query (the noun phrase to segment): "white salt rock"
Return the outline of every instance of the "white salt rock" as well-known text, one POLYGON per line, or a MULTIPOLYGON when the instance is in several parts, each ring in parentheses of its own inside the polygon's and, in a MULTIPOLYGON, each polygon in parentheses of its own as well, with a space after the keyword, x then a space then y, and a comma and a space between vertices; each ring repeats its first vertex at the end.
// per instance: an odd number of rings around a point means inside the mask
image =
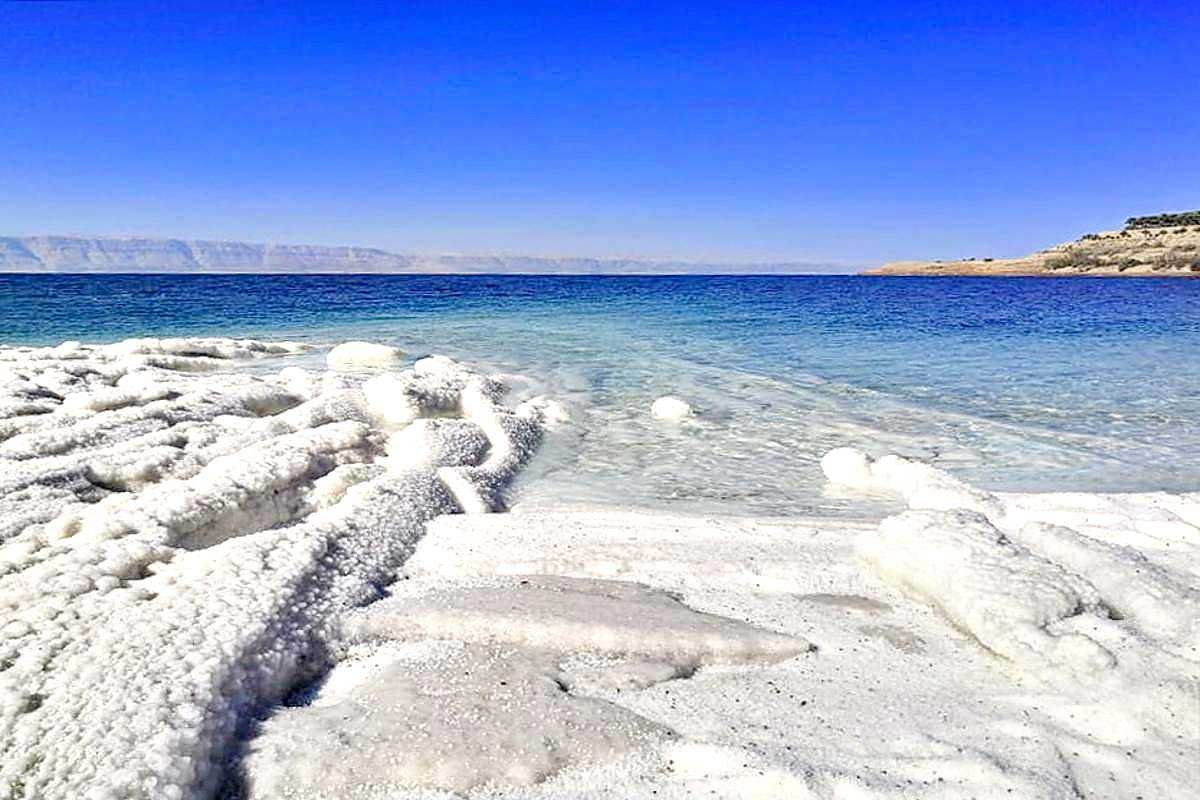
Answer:
POLYGON ((691 405, 686 401, 674 396, 663 396, 654 401, 651 408, 651 412, 654 417, 660 419, 678 421, 693 416, 695 412, 691 405))
POLYGON ((944 471, 933 466, 894 455, 887 455, 873 461, 863 453, 853 448, 843 447, 831 451, 822 459, 821 466, 827 478, 834 484, 860 490, 884 491, 899 494, 912 509, 944 510, 967 509, 981 513, 993 520, 1001 520, 1005 513, 1004 505, 991 493, 972 487, 944 471))
POLYGON ((369 411, 387 429, 396 429, 406 426, 420 415, 422 410, 410 391, 411 381, 409 377, 396 374, 383 374, 370 379, 363 384, 362 389, 369 411))
POLYGON ((386 368, 396 365, 405 355, 399 348, 381 344, 361 341, 350 341, 336 346, 326 356, 327 365, 334 370, 349 370, 365 368, 386 368))
POLYGON ((416 420, 406 428, 390 436, 385 446, 385 450, 394 467, 408 467, 425 465, 450 466, 477 465, 486 457, 490 443, 480 426, 466 420, 429 418, 416 420))
POLYGON ((1200 639, 1200 591, 1189 576, 1156 563, 1138 550, 1089 537, 1065 526, 1042 523, 1030 523, 1008 535, 1017 542, 1069 569, 1091 582, 1100 592, 1106 606, 1159 641, 1176 641, 1183 647, 1194 647, 1200 639))
POLYGON ((1094 630, 1109 624, 1097 589, 1084 578, 1008 539, 981 514, 971 511, 911 510, 884 520, 877 531, 860 535, 855 544, 857 555, 882 578, 931 604, 990 651, 1017 664, 1037 670, 1050 666, 1089 678, 1114 666, 1113 654, 1088 635, 1065 630, 1062 621, 1085 615, 1094 630))
POLYGON ((311 399, 319 393, 318 378, 303 368, 295 366, 290 366, 281 370, 278 375, 279 379, 287 389, 300 396, 311 399))
POLYGON ((851 447, 841 447, 830 451, 820 460, 821 468, 828 480, 832 483, 857 489, 866 489, 872 484, 871 466, 869 458, 863 452, 851 447))

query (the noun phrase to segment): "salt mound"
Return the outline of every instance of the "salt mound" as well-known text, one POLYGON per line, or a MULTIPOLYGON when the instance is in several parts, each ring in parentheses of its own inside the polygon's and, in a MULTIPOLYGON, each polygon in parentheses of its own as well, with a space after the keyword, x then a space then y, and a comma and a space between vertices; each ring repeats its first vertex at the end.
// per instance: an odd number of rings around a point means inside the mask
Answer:
POLYGON ((871 462, 867 455, 860 451, 849 447, 841 447, 829 451, 821 460, 820 465, 826 477, 835 484, 861 490, 869 489, 872 485, 871 462))
POLYGON ((1179 646, 1183 650, 1195 653, 1200 646, 1200 592, 1191 576, 1157 563, 1133 548, 1097 540, 1064 526, 1034 522, 1020 528, 1014 538, 1088 579, 1101 594, 1107 607, 1122 619, 1128 620, 1156 639, 1179 646))
POLYGON ((367 368, 388 368, 397 364, 405 354, 398 348, 382 344, 360 341, 352 341, 336 345, 326 356, 326 362, 329 368, 336 370, 351 370, 367 368))
POLYGON ((417 414, 448 418, 417 439, 423 455, 400 464, 384 457, 386 436, 356 377, 297 373, 257 376, 230 370, 236 359, 286 356, 303 348, 244 340, 166 339, 54 348, 0 348, 0 659, 0 796, 47 798, 173 798, 210 796, 218 786, 239 729, 294 688, 327 668, 340 614, 376 599, 421 538, 428 519, 462 509, 437 470, 462 470, 455 492, 499 504, 501 490, 535 450, 542 431, 539 404, 513 409, 499 406, 497 382, 448 363, 439 374, 396 373, 423 384, 413 403, 417 414), (463 431, 481 431, 487 446, 463 448, 463 431))
POLYGON ((859 536, 857 552, 885 578, 937 606, 951 621, 968 631, 986 647, 1005 658, 1038 668, 1048 663, 1086 674, 1112 667, 1114 656, 1090 637, 1061 628, 1063 622, 1083 613, 1106 619, 1098 592, 1086 580, 1006 539, 986 518, 973 512, 910 511, 883 521, 878 532, 859 536))
MULTIPOLYGON (((821 465, 831 482, 860 489, 891 491, 903 496, 912 511, 884 520, 878 532, 859 537, 858 553, 885 578, 927 599, 995 652, 1013 661, 1062 667, 1079 674, 1113 665, 1116 659, 1109 649, 1127 647, 1130 635, 1152 642, 1160 660, 1169 654, 1193 660, 1200 643, 1200 594, 1188 569, 1161 563, 1153 553, 1166 547, 1187 553, 1195 548, 1200 496, 1051 494, 1007 495, 979 490, 934 467, 891 455, 874 461, 849 447, 828 452, 821 465)), ((1136 662, 1145 658, 1138 648, 1119 657, 1136 662)), ((1162 552, 1164 557, 1177 562, 1179 553, 1162 552)), ((1133 677, 1140 669, 1132 666, 1122 671, 1133 677)))
POLYGON ((893 455, 889 455, 873 461, 863 453, 852 448, 837 448, 826 454, 820 463, 826 476, 832 483, 859 490, 889 491, 902 495, 911 508, 947 510, 965 508, 975 510, 990 516, 1000 516, 1003 512, 1002 506, 991 493, 976 489, 932 466, 893 455))
POLYGON ((663 396, 654 401, 651 407, 651 413, 656 418, 666 420, 679 421, 694 415, 694 410, 688 402, 677 397, 671 396, 663 396))
POLYGON ((461 419, 417 419, 405 428, 389 437, 384 449, 394 465, 415 465, 426 464, 438 466, 477 465, 485 459, 491 442, 479 425, 461 419))

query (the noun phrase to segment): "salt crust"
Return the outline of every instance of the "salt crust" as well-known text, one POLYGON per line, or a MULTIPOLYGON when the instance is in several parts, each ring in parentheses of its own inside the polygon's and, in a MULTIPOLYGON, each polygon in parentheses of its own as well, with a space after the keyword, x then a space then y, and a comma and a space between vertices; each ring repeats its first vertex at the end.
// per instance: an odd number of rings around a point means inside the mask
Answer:
POLYGON ((400 371, 309 372, 292 366, 268 378, 228 370, 231 359, 284 357, 303 346, 220 339, 149 339, 104 346, 65 343, 56 348, 0 349, 0 797, 204 797, 224 786, 231 796, 446 797, 449 790, 495 797, 1178 797, 1194 789, 1200 658, 1197 653, 1200 495, 991 494, 908 459, 834 450, 821 466, 842 489, 899 494, 910 510, 882 521, 756 520, 582 508, 439 518, 437 514, 502 508, 504 485, 532 454, 544 430, 567 419, 558 405, 540 398, 512 410, 500 404, 503 385, 437 356, 400 371))
POLYGON ((235 360, 296 355, 303 345, 209 338, 132 340, 112 345, 69 343, 53 348, 0 348, 0 609, 0 798, 177 798, 210 796, 222 782, 227 760, 247 723, 298 684, 327 669, 339 613, 378 598, 435 515, 500 503, 502 488, 537 447, 545 400, 510 409, 499 404, 502 385, 445 359, 427 359, 420 368, 390 373, 388 391, 364 392, 363 376, 310 373, 291 366, 278 376, 256 376, 228 370, 235 360), (413 417, 446 418, 389 446, 397 407, 413 417), (452 491, 438 472, 455 478, 452 491))
POLYGON ((1200 592, 1195 587, 1197 530, 1200 495, 1006 495, 978 490, 931 466, 890 455, 873 461, 860 452, 842 448, 827 455, 821 464, 829 480, 852 488, 891 491, 905 498, 911 510, 883 521, 878 531, 858 538, 858 554, 883 576, 923 596, 993 649, 1015 660, 1047 658, 1086 673, 1110 668, 1115 660, 1086 635, 1047 636, 1051 627, 1082 614, 1095 617, 1088 625, 1108 628, 1114 619, 1135 627, 1160 647, 1195 659, 1200 648, 1200 592))
POLYGON ((245 764, 244 797, 378 796, 407 786, 462 792, 482 786, 528 786, 574 763, 602 763, 672 735, 669 729, 588 693, 616 689, 637 690, 690 674, 706 663, 774 663, 809 651, 809 643, 722 617, 697 613, 665 593, 631 583, 536 576, 440 590, 406 583, 397 593, 346 620, 348 642, 452 640, 459 646, 449 654, 417 661, 398 659, 362 679, 319 691, 308 705, 275 715, 252 742, 245 764))
MULTIPOLYGON (((386 600, 345 618, 352 650, 297 708, 280 713, 250 745, 249 777, 267 796, 312 797, 280 777, 310 749, 286 748, 294 729, 353 744, 321 762, 341 797, 444 798, 449 777, 478 779, 471 796, 495 798, 666 797, 1115 798, 1187 796, 1194 779, 1196 661, 1129 615, 1117 620, 1108 592, 1038 546, 1009 540, 975 510, 912 510, 885 524, 841 520, 753 519, 584 506, 517 508, 507 515, 443 517, 433 523, 386 600), (447 686, 480 726, 394 748, 394 765, 371 759, 405 734, 402 726, 369 741, 359 720, 392 683, 472 648, 479 665, 504 655, 554 652, 560 701, 584 697, 608 701, 675 735, 631 736, 623 750, 589 745, 590 727, 573 733, 530 721, 532 699, 501 701, 528 734, 498 758, 460 758, 497 724, 492 699, 447 686), (817 645, 817 650, 777 660, 704 660, 692 671, 654 655, 656 622, 642 645, 626 626, 655 619, 653 612, 607 613, 605 594, 637 601, 647 592, 702 612, 817 645), (978 609, 924 575, 934 570, 918 563, 909 582, 897 580, 862 554, 865 541, 894 536, 903 551, 906 537, 930 539, 925 558, 953 576, 976 562, 950 558, 979 549, 983 565, 1004 565, 1005 571, 962 574, 962 585, 981 594, 978 609), (439 746, 444 755, 442 778, 418 778, 411 758, 439 746), (1072 636, 1093 643, 1112 659, 1099 664, 1070 652, 1072 636), (558 742, 571 757, 548 766, 537 742, 558 742), (987 623, 989 608, 1014 629, 1007 640, 987 623), (311 712, 338 704, 347 720, 311 712), (1069 591, 1080 599, 1080 608, 1062 612, 1069 591), (986 641, 967 625, 995 634, 986 641), (399 659, 406 666, 380 678, 399 659), (583 625, 589 601, 595 618, 583 625)), ((1165 538, 1143 556, 1178 579, 1196 566, 1197 541, 1161 513, 1162 508, 1186 508, 1189 497, 1089 496, 1088 507, 1125 509, 1125 522, 1107 529, 1115 539, 1157 529, 1165 538)), ((996 499, 1014 514, 1069 520, 1064 508, 1086 504, 1064 496, 1006 495, 996 499)), ((887 563, 898 573, 907 555, 887 563)), ((697 645, 690 635, 671 648, 697 645)))

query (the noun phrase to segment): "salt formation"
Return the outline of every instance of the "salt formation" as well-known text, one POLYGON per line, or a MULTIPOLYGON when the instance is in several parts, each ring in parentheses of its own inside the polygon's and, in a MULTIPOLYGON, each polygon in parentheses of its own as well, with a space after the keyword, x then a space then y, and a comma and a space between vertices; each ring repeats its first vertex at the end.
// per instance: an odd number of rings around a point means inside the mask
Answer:
POLYGON ((499 405, 502 386, 444 359, 433 370, 394 373, 420 389, 396 401, 416 404, 417 415, 446 417, 443 423, 388 447, 391 429, 379 421, 385 400, 368 401, 358 376, 311 375, 293 367, 274 377, 230 371, 235 360, 302 353, 303 346, 228 339, 144 339, 103 346, 68 343, 55 348, 0 348, 0 673, 0 796, 8 798, 203 798, 216 790, 235 739, 254 715, 327 667, 340 613, 378 598, 435 515, 462 510, 456 493, 478 508, 500 503, 500 489, 532 453, 542 432, 541 401, 514 410, 499 405), (451 492, 438 469, 457 478, 451 492))
POLYGON ((656 418, 666 420, 677 421, 685 419, 694 415, 694 411, 691 405, 686 401, 674 396, 663 396, 654 401, 651 407, 651 413, 656 418))
POLYGON ((415 598, 406 595, 374 604, 368 613, 355 615, 346 621, 353 635, 399 638, 444 637, 471 643, 596 652, 610 656, 633 657, 665 661, 680 669, 694 669, 702 663, 745 663, 780 660, 808 651, 812 646, 803 639, 772 633, 724 617, 698 613, 667 594, 634 583, 527 575, 485 584, 431 592, 415 598))
POLYGON ((882 578, 931 604, 988 649, 1036 677, 1077 693, 1081 686, 1119 694, 1148 723, 1169 731, 1181 723, 1200 725, 1195 699, 1200 683, 1200 595, 1194 576, 1200 571, 1200 495, 1008 495, 977 490, 934 468, 891 455, 873 462, 862 454, 837 450, 822 461, 829 479, 859 488, 894 491, 906 499, 911 510, 884 520, 876 531, 858 536, 857 553, 882 578))
POLYGON ((600 761, 617 757, 640 745, 669 735, 667 730, 609 702, 563 692, 554 654, 527 650, 495 651, 465 646, 431 658, 395 660, 335 702, 287 710, 268 720, 244 762, 250 778, 242 791, 249 798, 313 798, 378 797, 405 787, 430 787, 462 793, 482 785, 529 785, 580 759, 600 761))
POLYGON ((429 787, 462 792, 484 784, 518 786, 531 784, 575 762, 603 763, 670 731, 610 702, 586 696, 590 687, 638 689, 692 673, 706 663, 775 663, 811 649, 802 638, 782 635, 724 617, 698 613, 667 594, 631 583, 529 575, 444 590, 437 581, 398 584, 395 595, 345 619, 349 642, 452 640, 449 649, 423 658, 385 657, 383 667, 347 688, 338 684, 338 668, 330 675, 331 691, 321 690, 310 704, 275 715, 250 744, 244 792, 251 798, 370 796, 405 787, 429 787))
POLYGON ((1092 582, 1104 598, 1106 605, 1115 616, 1129 620, 1160 641, 1200 645, 1200 591, 1190 576, 1156 563, 1136 549, 1095 539, 1064 526, 1033 522, 1021 528, 1015 535, 1018 540, 1037 547, 1042 553, 1092 582))
POLYGON ((974 510, 992 516, 1002 514, 1002 508, 992 495, 969 486, 950 475, 929 465, 890 455, 873 461, 860 451, 850 448, 836 448, 822 457, 821 466, 826 476, 832 483, 857 490, 893 492, 902 496, 912 508, 948 510, 963 508, 974 510))
POLYGON ((1055 631, 1056 626, 1074 616, 1087 613, 1104 616, 1099 594, 1086 580, 1006 539, 985 517, 970 511, 910 511, 884 520, 877 534, 865 534, 858 539, 858 553, 883 577, 915 593, 938 607, 949 619, 975 636, 982 644, 1002 656, 1037 668, 1045 664, 1067 666, 1085 675, 1112 667, 1113 656, 1094 640, 1082 634, 1055 631))
POLYGON ((398 348, 376 343, 358 341, 341 343, 333 348, 326 356, 327 365, 334 370, 350 370, 366 368, 388 368, 396 365, 403 357, 404 353, 398 348))
MULTIPOLYGON (((384 611, 380 632, 419 636, 435 631, 503 650, 523 648, 525 620, 547 619, 531 613, 520 592, 542 597, 547 573, 608 587, 614 578, 666 591, 690 608, 815 643, 816 652, 779 660, 704 664, 689 676, 644 655, 569 657, 559 662, 559 676, 567 693, 604 699, 678 735, 607 760, 567 763, 532 788, 490 785, 479 794, 497 798, 700 797, 1045 798, 1185 797, 1195 782, 1190 733, 1196 729, 1196 663, 1158 650, 1164 639, 1149 638, 1128 620, 1108 619, 1109 601, 1034 629, 1035 646, 1072 634, 1090 637, 1118 660, 1112 667, 1076 672, 1067 651, 1012 659, 989 649, 927 596, 883 578, 855 554, 860 538, 878 536, 878 521, 728 517, 593 506, 547 506, 535 504, 501 515, 443 517, 433 522, 388 600, 346 619, 353 627, 384 611), (424 609, 411 620, 400 615, 408 607, 424 609), (476 611, 469 598, 493 600, 476 611)), ((1156 531, 1173 530, 1172 548, 1146 555, 1176 575, 1198 551, 1198 530, 1188 539, 1161 520, 1156 531)), ((1142 527, 1164 507, 1185 508, 1183 497, 1141 496, 1120 499, 1133 527, 1142 527)), ((318 694, 336 703, 365 683, 350 661, 340 663, 318 694)), ((1030 548, 1012 560, 1052 585, 1071 568, 1030 548)), ((1004 495, 1010 513, 1083 503, 1063 496, 1004 495)), ((972 512, 961 512, 979 531, 985 556, 1008 560, 998 535, 972 512)), ((985 581, 990 594, 979 607, 1002 599, 1001 611, 1027 608, 1025 585, 1009 586, 1010 598, 985 581)), ((630 618, 596 607, 592 628, 618 628, 630 618)), ((375 796, 425 799, 429 792, 393 790, 375 796)), ((1119 498, 1088 496, 1092 508, 1107 508, 1119 498)), ((395 641, 370 639, 379 654, 395 641)), ((929 560, 945 565, 936 540, 929 560)), ((637 637, 613 636, 618 649, 637 637)), ((1068 579, 1085 596, 1088 581, 1068 579)))
MULTIPOLYGON (((842 447, 827 454, 821 464, 830 481, 858 489, 891 491, 903 496, 913 511, 885 520, 878 533, 861 536, 859 552, 881 572, 919 592, 929 592, 935 583, 959 584, 952 592, 973 596, 968 602, 990 616, 990 623, 1002 629, 1012 622, 1013 604, 1033 603, 1046 587, 1042 578, 1057 586, 1053 606, 1070 615, 1090 611, 1133 624, 1167 648, 1190 650, 1193 657, 1200 644, 1200 592, 1190 571, 1155 561, 1155 550, 1175 562, 1180 558, 1165 548, 1193 552, 1200 515, 1200 495, 1007 495, 974 489, 937 468, 892 455, 873 461, 859 451, 842 447), (978 578, 993 589, 966 590, 963 584, 978 578)), ((1045 626, 1057 618, 1044 607, 1037 611, 1026 609, 1045 626)), ((945 595, 947 590, 933 590, 931 595, 945 595)))

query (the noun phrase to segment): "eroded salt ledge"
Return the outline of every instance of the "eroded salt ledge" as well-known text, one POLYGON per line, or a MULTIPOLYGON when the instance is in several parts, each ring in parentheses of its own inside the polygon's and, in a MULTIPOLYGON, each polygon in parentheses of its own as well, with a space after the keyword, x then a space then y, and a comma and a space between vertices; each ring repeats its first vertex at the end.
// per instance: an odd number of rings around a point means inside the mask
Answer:
POLYGON ((502 382, 436 356, 402 368, 402 353, 360 342, 333 352, 328 373, 284 365, 274 374, 248 375, 228 367, 241 359, 284 359, 301 345, 188 338, 0 351, 0 797, 449 797, 893 797, 1166 798, 1187 796, 1196 783, 1200 729, 1200 495, 1005 495, 981 491, 927 465, 845 449, 829 453, 822 466, 837 491, 898 494, 910 510, 884 520, 746 519, 585 507, 461 515, 502 508, 505 485, 530 458, 544 432, 567 417, 545 397, 507 406, 502 382))

